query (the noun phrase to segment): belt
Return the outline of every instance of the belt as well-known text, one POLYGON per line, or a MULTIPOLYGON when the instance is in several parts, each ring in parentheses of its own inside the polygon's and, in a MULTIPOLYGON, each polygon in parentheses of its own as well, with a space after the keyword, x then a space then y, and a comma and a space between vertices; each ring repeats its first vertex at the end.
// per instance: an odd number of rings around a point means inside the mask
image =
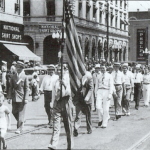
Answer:
POLYGON ((150 84, 150 83, 142 83, 147 85, 148 84, 150 84))
POLYGON ((114 84, 114 86, 120 86, 122 84, 114 84))
POLYGON ((44 92, 51 92, 53 91, 44 90, 44 92))
POLYGON ((108 90, 110 89, 102 88, 97 88, 100 89, 108 90))

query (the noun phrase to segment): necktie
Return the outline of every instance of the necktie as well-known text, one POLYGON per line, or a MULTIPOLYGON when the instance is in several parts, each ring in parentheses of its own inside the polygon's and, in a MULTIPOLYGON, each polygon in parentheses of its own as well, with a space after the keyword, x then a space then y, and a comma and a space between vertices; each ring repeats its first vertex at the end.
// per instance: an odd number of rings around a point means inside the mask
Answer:
POLYGON ((102 74, 102 84, 104 84, 104 74, 102 74))
POLYGON ((116 84, 117 82, 117 71, 115 74, 115 80, 114 80, 116 84))

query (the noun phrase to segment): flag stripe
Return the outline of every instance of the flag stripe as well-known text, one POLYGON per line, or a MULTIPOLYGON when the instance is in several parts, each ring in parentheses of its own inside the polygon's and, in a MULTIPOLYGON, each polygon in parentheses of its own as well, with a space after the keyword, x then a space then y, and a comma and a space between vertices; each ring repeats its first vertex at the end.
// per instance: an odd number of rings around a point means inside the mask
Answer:
POLYGON ((66 0, 66 4, 68 4, 68 5, 65 5, 66 17, 66 33, 67 37, 66 44, 68 60, 68 67, 70 76, 70 80, 72 92, 74 95, 78 89, 79 89, 81 85, 81 81, 82 77, 85 73, 86 70, 84 64, 84 60, 83 58, 81 46, 79 41, 78 36, 76 29, 76 27, 74 21, 73 15, 71 13, 70 6, 69 8, 69 0, 66 0))

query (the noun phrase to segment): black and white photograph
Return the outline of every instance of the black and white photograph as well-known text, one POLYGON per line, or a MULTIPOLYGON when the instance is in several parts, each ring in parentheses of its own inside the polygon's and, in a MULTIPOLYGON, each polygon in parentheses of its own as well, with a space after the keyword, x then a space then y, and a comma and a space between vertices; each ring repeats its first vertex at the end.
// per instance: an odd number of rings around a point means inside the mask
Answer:
POLYGON ((5 149, 23 149, 27 150, 31 149, 68 150, 86 150, 90 149, 95 150, 150 150, 150 45, 149 41, 150 37, 150 0, 140 0, 0 0, 0 150, 5 149))

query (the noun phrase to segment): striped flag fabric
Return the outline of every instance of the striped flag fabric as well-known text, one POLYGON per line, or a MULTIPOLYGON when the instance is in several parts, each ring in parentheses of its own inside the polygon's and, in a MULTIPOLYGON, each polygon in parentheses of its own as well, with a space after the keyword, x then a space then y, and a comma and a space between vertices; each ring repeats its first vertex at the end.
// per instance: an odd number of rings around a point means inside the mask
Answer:
POLYGON ((86 71, 85 67, 84 62, 82 51, 79 40, 74 21, 73 14, 71 8, 73 6, 69 5, 72 3, 68 0, 66 0, 65 3, 65 12, 66 30, 66 42, 67 54, 68 66, 70 77, 70 81, 72 93, 72 96, 74 96, 77 91, 81 86, 81 80, 83 76, 84 76, 86 71))

